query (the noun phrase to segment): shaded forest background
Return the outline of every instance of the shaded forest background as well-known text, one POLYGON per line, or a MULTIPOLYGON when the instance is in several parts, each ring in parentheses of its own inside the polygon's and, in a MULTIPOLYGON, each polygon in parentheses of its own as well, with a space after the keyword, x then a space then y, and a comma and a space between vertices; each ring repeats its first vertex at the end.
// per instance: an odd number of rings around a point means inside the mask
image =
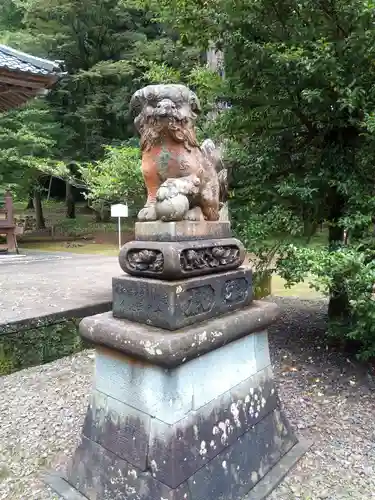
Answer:
POLYGON ((109 204, 125 200, 135 209, 145 196, 140 170, 140 153, 129 110, 130 97, 136 89, 150 83, 185 83, 196 91, 203 104, 203 112, 198 125, 199 138, 211 137, 225 146, 225 161, 230 173, 230 213, 234 230, 255 258, 258 276, 276 272, 291 284, 305 281, 329 298, 330 333, 344 343, 353 343, 365 359, 375 355, 375 250, 374 227, 375 203, 374 181, 375 173, 375 4, 370 0, 214 0, 207 2, 195 0, 3 0, 0 9, 0 42, 39 56, 64 61, 66 74, 46 98, 34 100, 22 108, 0 116, 0 186, 2 190, 10 187, 15 197, 35 207, 38 228, 44 225, 42 207, 52 178, 66 200, 66 216, 75 219, 74 199, 84 194, 98 221, 107 219, 109 204), (217 73, 207 67, 206 51, 213 47, 224 53, 223 67, 217 73), (323 226, 327 238, 324 245, 317 247, 308 244, 323 226), (223 102, 225 111, 217 112, 223 102))

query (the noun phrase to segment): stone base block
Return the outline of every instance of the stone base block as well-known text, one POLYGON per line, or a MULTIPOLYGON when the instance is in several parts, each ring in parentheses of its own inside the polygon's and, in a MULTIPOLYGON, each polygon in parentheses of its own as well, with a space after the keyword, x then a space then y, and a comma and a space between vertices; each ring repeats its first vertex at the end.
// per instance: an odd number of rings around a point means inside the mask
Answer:
MULTIPOLYGON (((145 362, 162 367, 172 368, 203 355, 207 354, 242 338, 248 338, 251 333, 264 330, 279 316, 279 310, 276 304, 266 301, 254 301, 245 308, 186 327, 176 331, 169 331, 123 319, 116 319, 111 312, 85 318, 80 324, 79 329, 81 336, 94 344, 107 346, 122 353, 145 362)), ((221 371, 226 368, 218 367, 217 369, 221 371)), ((221 348, 218 352, 223 352, 221 348)))
POLYGON ((170 330, 175 330, 249 305, 252 300, 252 273, 250 269, 241 268, 233 271, 228 271, 220 274, 194 278, 178 281, 166 281, 132 277, 127 275, 113 279, 113 317, 122 318, 170 330))
MULTIPOLYGON (((248 493, 240 497, 227 496, 229 497, 220 496, 216 498, 224 500, 232 499, 230 500, 265 500, 269 495, 280 483, 284 478, 311 446, 312 443, 308 442, 301 437, 298 442, 286 452, 274 466, 262 477, 248 493)), ((45 483, 51 487, 63 500, 87 500, 89 497, 83 495, 75 488, 61 475, 54 473, 49 473, 44 478, 45 483)), ((182 485, 181 487, 168 492, 168 496, 159 498, 164 498, 164 500, 196 500, 189 492, 185 492, 181 489, 186 485, 182 485)), ((132 489, 132 493, 128 496, 110 496, 102 497, 109 500, 116 499, 133 498, 143 500, 152 500, 159 497, 135 496, 132 489)), ((133 477, 135 472, 132 472, 133 477)))
MULTIPOLYGON (((261 480, 268 482, 269 493, 281 478, 272 477, 273 484, 269 482, 268 473, 272 473, 272 468, 289 452, 297 445, 297 440, 280 410, 276 409, 228 446, 212 460, 205 461, 202 452, 198 455, 203 464, 197 471, 186 480, 174 488, 157 479, 158 465, 163 462, 151 461, 147 470, 139 469, 97 443, 84 436, 76 451, 64 481, 72 487, 77 496, 62 497, 67 499, 112 500, 134 499, 141 500, 243 500, 261 480)), ((57 484, 52 480, 49 485, 56 488, 57 484)), ((281 473, 285 475, 287 471, 282 469, 281 473)), ((59 494, 64 494, 60 489, 59 494)))
POLYGON ((121 500, 125 498, 138 500, 259 500, 266 497, 307 448, 300 445, 281 409, 274 384, 268 349, 267 332, 262 330, 224 345, 190 361, 166 369, 107 348, 97 347, 94 387, 83 426, 82 439, 64 476, 51 475, 46 481, 66 500, 121 500))
MULTIPOLYGON (((268 346, 267 332, 263 330, 247 337, 236 341, 223 348, 218 349, 173 368, 168 369, 141 361, 136 361, 132 357, 120 354, 105 348, 97 348, 95 368, 95 390, 108 397, 108 402, 113 406, 116 400, 138 410, 137 418, 144 414, 167 424, 172 425, 206 406, 226 393, 229 399, 231 389, 249 380, 249 392, 256 380, 256 386, 271 386, 267 381, 272 378, 269 369, 271 361, 268 346), (213 376, 207 376, 207 370, 211 371, 213 376)), ((144 428, 149 425, 145 421, 144 428)), ((245 399, 247 393, 242 394, 245 399)))
POLYGON ((169 242, 208 239, 222 239, 231 237, 231 230, 229 221, 222 222, 204 221, 188 221, 168 222, 157 221, 153 222, 137 222, 135 225, 135 239, 142 241, 165 241, 169 242))
POLYGON ((194 412, 190 411, 181 419, 175 420, 177 415, 172 409, 167 419, 176 421, 168 423, 132 407, 98 391, 93 393, 83 428, 83 436, 98 444, 140 470, 145 471, 151 467, 154 478, 172 488, 176 488, 193 475, 204 465, 214 458, 249 430, 277 407, 277 398, 271 375, 271 371, 268 367, 202 406, 194 412))
POLYGON ((175 280, 214 273, 218 273, 238 268, 243 263, 245 256, 245 251, 241 242, 233 237, 225 239, 211 239, 169 242, 149 241, 134 241, 126 243, 122 248, 119 255, 119 263, 124 272, 131 275, 158 279, 175 280))

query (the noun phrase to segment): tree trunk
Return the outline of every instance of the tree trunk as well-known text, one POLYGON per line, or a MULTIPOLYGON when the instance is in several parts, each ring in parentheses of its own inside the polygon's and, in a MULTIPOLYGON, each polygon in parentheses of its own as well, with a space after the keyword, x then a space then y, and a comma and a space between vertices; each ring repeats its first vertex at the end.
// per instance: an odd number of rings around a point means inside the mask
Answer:
POLYGON ((110 207, 107 203, 103 202, 100 202, 93 207, 92 206, 93 210, 95 222, 109 222, 111 219, 111 214, 110 207))
POLYGON ((107 206, 103 206, 101 212, 101 221, 104 222, 109 222, 111 219, 111 215, 110 208, 107 206))
POLYGON ((45 219, 44 219, 42 203, 41 194, 40 192, 37 188, 34 192, 34 200, 36 223, 36 229, 44 229, 46 228, 45 223, 45 219))
POLYGON ((53 176, 50 176, 49 186, 48 188, 47 201, 49 201, 51 193, 52 184, 53 180, 53 176))
MULTIPOLYGON (((344 228, 338 225, 339 219, 344 215, 345 201, 335 188, 333 188, 330 198, 330 210, 328 220, 327 220, 329 229, 328 236, 328 242, 330 251, 336 251, 343 242, 344 240, 344 228)), ((350 313, 349 301, 345 287, 341 277, 337 277, 335 287, 330 294, 328 310, 328 315, 330 320, 341 321, 347 321, 350 313)))
POLYGON ((308 220, 305 219, 303 225, 304 229, 303 230, 303 236, 309 240, 316 234, 318 226, 318 224, 316 221, 308 220))
POLYGON ((27 207, 26 205, 26 210, 34 210, 34 203, 33 194, 31 193, 29 193, 28 198, 27 207))
POLYGON ((75 209, 75 201, 74 199, 72 186, 67 180, 66 185, 66 217, 71 219, 75 219, 76 218, 75 209))

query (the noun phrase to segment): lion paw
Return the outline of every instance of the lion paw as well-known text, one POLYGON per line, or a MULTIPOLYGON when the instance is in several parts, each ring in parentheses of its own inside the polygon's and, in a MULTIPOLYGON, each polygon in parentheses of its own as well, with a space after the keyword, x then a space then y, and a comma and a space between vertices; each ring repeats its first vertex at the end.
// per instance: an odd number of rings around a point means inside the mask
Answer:
POLYGON ((200 181, 198 177, 194 176, 186 176, 188 177, 176 178, 171 178, 166 180, 158 189, 156 198, 158 202, 160 202, 177 197, 179 195, 190 196, 194 196, 199 193, 200 185, 200 181))
POLYGON ((157 220, 157 216, 155 206, 154 204, 150 205, 147 205, 142 209, 139 212, 137 217, 139 221, 155 221, 157 220))

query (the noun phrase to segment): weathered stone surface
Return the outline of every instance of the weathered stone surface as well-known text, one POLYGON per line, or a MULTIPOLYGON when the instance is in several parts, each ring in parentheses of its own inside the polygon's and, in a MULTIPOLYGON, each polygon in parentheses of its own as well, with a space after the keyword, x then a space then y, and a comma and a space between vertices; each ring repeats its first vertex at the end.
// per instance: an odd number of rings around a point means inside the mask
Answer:
MULTIPOLYGON (((130 314, 124 309, 129 308, 133 319, 145 321, 148 309, 158 318, 171 313, 177 332, 114 317, 113 313, 85 318, 80 325, 81 336, 97 345, 95 390, 86 416, 82 438, 64 477, 49 483, 67 500, 124 500, 242 500, 298 441, 280 411, 272 379, 266 329, 278 316, 277 306, 268 302, 254 302, 246 306, 246 301, 251 300, 249 275, 244 269, 218 279, 211 277, 185 281, 168 285, 159 281, 138 284, 134 279, 115 280, 115 291, 120 301, 115 307, 115 313, 130 314), (190 320, 199 316, 199 325, 180 327, 190 320), (240 303, 242 308, 235 312, 226 312, 240 303), (217 317, 206 319, 212 311, 217 317)), ((215 163, 215 146, 207 143, 201 149, 197 144, 193 124, 200 106, 196 96, 182 85, 147 86, 132 97, 132 106, 137 112, 136 125, 141 134, 142 167, 148 194, 147 203, 137 216, 141 221, 173 220, 218 221, 221 200, 227 187, 226 179, 221 187, 215 163)), ((136 241, 123 246, 119 258, 122 269, 129 274, 167 280, 185 279, 215 273, 219 276, 240 266, 245 256, 244 248, 237 239, 199 239, 192 240, 180 241, 136 241)))
MULTIPOLYGON (((150 458, 149 466, 150 472, 143 472, 99 445, 84 437, 75 454, 66 476, 67 481, 76 489, 77 497, 70 488, 52 481, 51 486, 57 488, 60 494, 67 493, 66 499, 80 499, 80 493, 90 500, 122 500, 127 497, 139 500, 243 500, 248 493, 252 499, 251 491, 254 486, 258 486, 271 470, 273 484, 277 484, 278 478, 273 476, 271 469, 289 452, 293 453, 297 440, 279 409, 274 409, 249 430, 238 437, 220 453, 206 463, 191 476, 174 489, 158 480, 160 462, 150 458)), ((307 448, 298 448, 299 457, 307 448)), ((277 474, 282 477, 285 473, 285 469, 277 474)), ((267 494, 273 488, 268 483, 267 494)), ((200 448, 201 455, 205 447, 200 448)), ((261 495, 253 498, 262 499, 261 495)))
POLYGON ((95 386, 97 390, 107 395, 151 416, 156 417, 169 423, 173 423, 184 417, 192 408, 193 388, 188 374, 177 369, 172 372, 145 362, 140 362, 112 351, 99 349, 97 353, 95 368, 95 386))
POLYGON ((276 320, 279 314, 279 310, 276 304, 263 301, 253 301, 251 305, 245 308, 218 318, 214 318, 196 325, 183 328, 175 332, 171 332, 122 319, 114 318, 111 312, 85 318, 80 324, 80 334, 89 341, 112 348, 133 357, 141 359, 163 367, 173 367, 248 335, 253 332, 263 330, 276 320))
POLYGON ((82 495, 79 491, 68 483, 64 477, 59 474, 55 472, 49 472, 51 473, 46 473, 43 477, 44 482, 55 492, 58 493, 60 499, 69 500, 87 500, 87 497, 82 495))
POLYGON ((190 413, 183 419, 172 425, 167 424, 157 419, 152 419, 149 453, 149 460, 155 464, 154 477, 171 487, 176 487, 194 474, 227 447, 233 445, 237 439, 277 407, 277 397, 273 382, 271 367, 268 367, 199 409, 198 411, 190 413))
POLYGON ((51 323, 47 321, 44 327, 42 320, 37 328, 26 328, 17 333, 13 333, 6 335, 0 335, 0 377, 7 374, 33 366, 42 365, 63 357, 69 356, 89 347, 88 343, 78 336, 78 325, 81 318, 65 319, 67 320, 59 320, 55 323, 51 323))
POLYGON ((90 500, 122 500, 126 499, 147 500, 192 500, 186 483, 174 490, 156 480, 150 472, 142 472, 103 447, 84 437, 75 453, 67 474, 67 481, 90 500))
MULTIPOLYGON (((170 351, 166 361, 173 359, 174 351, 180 356, 178 345, 162 344, 164 336, 170 338, 177 337, 182 334, 167 333, 154 343, 138 335, 137 341, 144 349, 142 361, 113 349, 98 346, 95 373, 95 390, 85 421, 81 445, 77 449, 64 478, 52 478, 47 482, 66 500, 81 500, 81 495, 89 500, 122 500, 126 498, 145 500, 263 500, 308 447, 296 445, 297 440, 280 410, 279 400, 274 386, 266 330, 261 330, 277 312, 271 303, 255 303, 256 315, 241 316, 241 311, 233 315, 248 332, 250 321, 255 332, 238 338, 227 338, 219 348, 210 349, 207 343, 213 343, 223 335, 223 330, 207 329, 215 320, 206 321, 206 330, 198 332, 189 340, 199 348, 189 362, 184 359, 165 368, 165 360, 157 367, 156 363, 162 354, 161 346, 169 345, 170 351), (205 346, 204 355, 199 356, 200 344, 205 346)), ((125 320, 107 319, 103 323, 107 332, 112 332, 117 343, 120 329, 115 331, 113 320, 124 327, 125 320)), ((84 327, 93 335, 98 317, 84 327)), ((143 326, 143 333, 148 330, 154 338, 161 330, 143 326)), ((128 346, 129 338, 121 340, 121 346, 128 346)), ((236 322, 232 317, 230 332, 236 322)))
POLYGON ((271 364, 268 349, 263 349, 259 354, 255 349, 257 345, 263 344, 268 345, 266 331, 260 331, 210 352, 202 357, 198 357, 175 368, 167 370, 153 364, 137 361, 130 357, 108 349, 98 348, 95 367, 95 388, 102 393, 149 415, 169 424, 173 424, 185 417, 190 411, 196 411, 218 397, 236 387, 251 376, 263 370, 271 364), (211 372, 213 376, 206 375, 211 372))
POLYGON ((216 239, 168 242, 150 241, 135 241, 127 243, 122 247, 119 256, 120 267, 127 273, 136 276, 141 276, 159 279, 175 280, 181 278, 186 278, 236 269, 243 263, 245 256, 245 251, 241 242, 233 237, 224 239, 216 239))
POLYGON ((151 420, 150 416, 132 407, 95 390, 90 399, 90 400, 83 427, 83 435, 124 459, 141 470, 146 470, 147 466, 147 458, 149 437, 151 420))
POLYGON ((132 277, 127 275, 117 278, 113 278, 113 313, 114 317, 126 319, 170 330, 174 330, 250 305, 252 298, 252 273, 250 269, 241 268, 216 275, 211 275, 172 282, 166 281, 132 277))
POLYGON ((142 221, 161 220, 165 221, 192 220, 202 220, 217 221, 219 217, 220 201, 224 203, 228 189, 226 177, 217 173, 223 170, 223 163, 220 158, 220 152, 211 141, 205 141, 200 147, 197 141, 194 124, 200 109, 199 100, 193 92, 183 85, 169 84, 165 85, 149 85, 137 91, 131 99, 131 108, 137 115, 134 122, 141 136, 142 169, 147 192, 147 201, 137 218, 142 221))
POLYGON ((177 241, 183 241, 209 239, 222 239, 231 237, 231 231, 230 222, 198 221, 185 221, 175 222, 163 222, 159 221, 151 222, 137 222, 135 225, 135 239, 142 241, 166 241, 170 242, 177 241))
POLYGON ((269 495, 282 481, 288 473, 298 462, 309 449, 313 443, 299 436, 298 441, 272 468, 249 492, 246 496, 240 500, 265 500, 269 495))
POLYGON ((233 445, 228 447, 192 476, 188 481, 190 491, 193 500, 241 500, 258 482, 297 442, 296 438, 283 414, 278 410, 274 410, 249 431, 237 439, 233 445))

